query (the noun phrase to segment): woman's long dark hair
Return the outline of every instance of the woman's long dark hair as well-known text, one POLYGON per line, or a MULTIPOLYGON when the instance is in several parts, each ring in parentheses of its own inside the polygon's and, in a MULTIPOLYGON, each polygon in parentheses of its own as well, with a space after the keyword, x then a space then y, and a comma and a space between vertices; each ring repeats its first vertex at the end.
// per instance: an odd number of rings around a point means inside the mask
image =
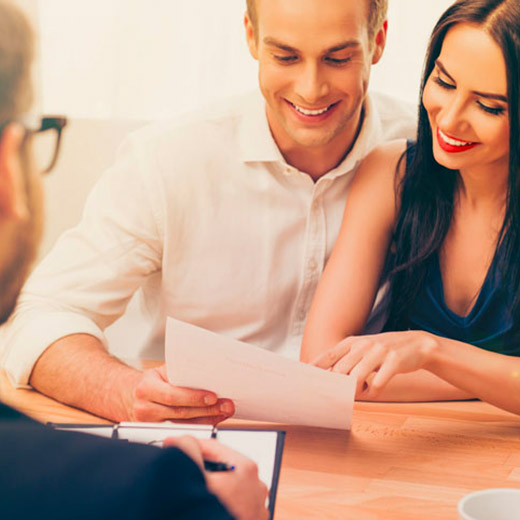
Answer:
MULTIPOLYGON (((415 154, 402 179, 397 191, 401 209, 394 235, 389 279, 390 285, 390 311, 387 329, 401 330, 407 327, 409 313, 425 280, 428 259, 438 252, 446 236, 452 220, 459 172, 444 168, 435 161, 432 148, 432 133, 427 113, 421 101, 419 111, 418 131, 415 154)), ((503 249, 500 266, 503 279, 514 288, 511 312, 515 324, 520 324, 520 140, 519 113, 520 57, 520 0, 460 0, 445 11, 434 29, 430 40, 425 63, 421 87, 421 99, 427 81, 439 56, 444 39, 449 29, 458 24, 469 23, 479 26, 489 34, 502 49, 507 71, 509 118, 510 123, 508 188, 505 217, 497 242, 503 249)))

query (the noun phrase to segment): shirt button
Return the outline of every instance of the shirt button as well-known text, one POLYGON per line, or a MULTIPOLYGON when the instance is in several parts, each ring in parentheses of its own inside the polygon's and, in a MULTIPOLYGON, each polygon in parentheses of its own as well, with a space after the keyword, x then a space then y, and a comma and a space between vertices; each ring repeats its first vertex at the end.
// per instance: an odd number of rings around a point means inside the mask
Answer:
POLYGON ((309 262, 309 268, 311 271, 315 271, 317 267, 317 261, 315 259, 311 259, 309 262))

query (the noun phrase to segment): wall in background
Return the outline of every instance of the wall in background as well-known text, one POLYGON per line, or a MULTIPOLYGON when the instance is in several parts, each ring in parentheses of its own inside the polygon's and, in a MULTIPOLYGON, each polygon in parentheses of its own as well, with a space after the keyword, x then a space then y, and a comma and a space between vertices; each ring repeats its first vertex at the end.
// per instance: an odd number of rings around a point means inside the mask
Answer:
POLYGON ((383 58, 373 69, 371 84, 372 89, 378 90, 408 101, 417 102, 423 64, 429 37, 438 19, 448 6, 454 3, 454 0, 389 0, 388 21, 389 19, 388 41, 383 58))
MULTIPOLYGON (((38 104, 43 113, 64 113, 72 120, 64 135, 61 157, 55 172, 45 179, 46 207, 46 228, 41 254, 47 252, 60 233, 80 219, 84 200, 92 184, 111 162, 118 144, 124 135, 139 123, 132 121, 114 121, 118 119, 150 120, 172 117, 181 112, 205 105, 217 98, 241 93, 256 86, 256 64, 250 57, 246 47, 242 24, 245 0, 43 0, 14 0, 29 14, 40 35, 40 59, 35 67, 38 104)), ((451 0, 390 0, 388 44, 383 61, 373 69, 372 87, 415 102, 426 41, 435 21, 451 0)), ((138 358, 139 347, 147 329, 139 318, 138 303, 133 299, 126 316, 107 330, 112 353, 138 358)))
MULTIPOLYGON (((216 98, 231 96, 256 87, 256 64, 247 51, 242 23, 246 0, 114 0, 18 0, 38 4, 41 42, 41 77, 43 110, 48 113, 65 113, 70 117, 152 119, 169 118, 178 113, 208 104, 216 98)), ((383 61, 374 68, 371 87, 416 102, 423 59, 428 37, 437 18, 453 0, 390 0, 388 45, 383 61)))

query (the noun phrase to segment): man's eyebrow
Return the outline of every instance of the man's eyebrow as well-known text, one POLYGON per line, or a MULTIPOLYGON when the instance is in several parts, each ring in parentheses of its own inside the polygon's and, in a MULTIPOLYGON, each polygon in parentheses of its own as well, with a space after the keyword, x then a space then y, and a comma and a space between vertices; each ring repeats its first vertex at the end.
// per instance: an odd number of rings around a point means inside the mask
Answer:
POLYGON ((267 37, 263 39, 265 45, 273 46, 285 51, 293 53, 297 53, 299 51, 298 50, 273 38, 269 37, 267 37))
POLYGON ((360 46, 360 42, 356 40, 348 40, 332 47, 327 50, 326 53, 332 53, 351 48, 359 47, 360 46))
MULTIPOLYGON (((480 97, 501 101, 507 103, 508 101, 506 96, 500 94, 488 93, 477 91, 472 91, 472 93, 480 97)), ((449 74, 444 66, 438 58, 435 63, 437 67, 441 70, 441 72, 445 75, 452 81, 456 83, 453 77, 449 74)))
MULTIPOLYGON (((273 46, 285 51, 292 53, 299 53, 298 49, 291 46, 283 43, 275 39, 276 38, 266 37, 263 41, 265 45, 273 46)), ((360 43, 356 40, 348 40, 332 47, 326 50, 324 54, 328 54, 340 51, 346 49, 355 47, 359 47, 360 43)))

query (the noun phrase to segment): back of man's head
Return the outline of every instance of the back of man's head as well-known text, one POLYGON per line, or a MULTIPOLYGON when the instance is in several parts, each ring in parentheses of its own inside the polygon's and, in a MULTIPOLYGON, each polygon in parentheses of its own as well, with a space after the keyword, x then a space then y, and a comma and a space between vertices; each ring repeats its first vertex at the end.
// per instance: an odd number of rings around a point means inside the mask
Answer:
POLYGON ((0 0, 0 124, 3 124, 19 116, 28 110, 32 103, 31 70, 34 44, 32 31, 25 16, 14 6, 6 0, 0 0))
POLYGON ((39 178, 32 167, 30 144, 25 126, 18 121, 28 112, 32 103, 31 69, 33 56, 33 32, 23 13, 7 0, 0 0, 0 325, 8 318, 14 307, 20 290, 29 271, 41 233, 41 188, 39 178))

